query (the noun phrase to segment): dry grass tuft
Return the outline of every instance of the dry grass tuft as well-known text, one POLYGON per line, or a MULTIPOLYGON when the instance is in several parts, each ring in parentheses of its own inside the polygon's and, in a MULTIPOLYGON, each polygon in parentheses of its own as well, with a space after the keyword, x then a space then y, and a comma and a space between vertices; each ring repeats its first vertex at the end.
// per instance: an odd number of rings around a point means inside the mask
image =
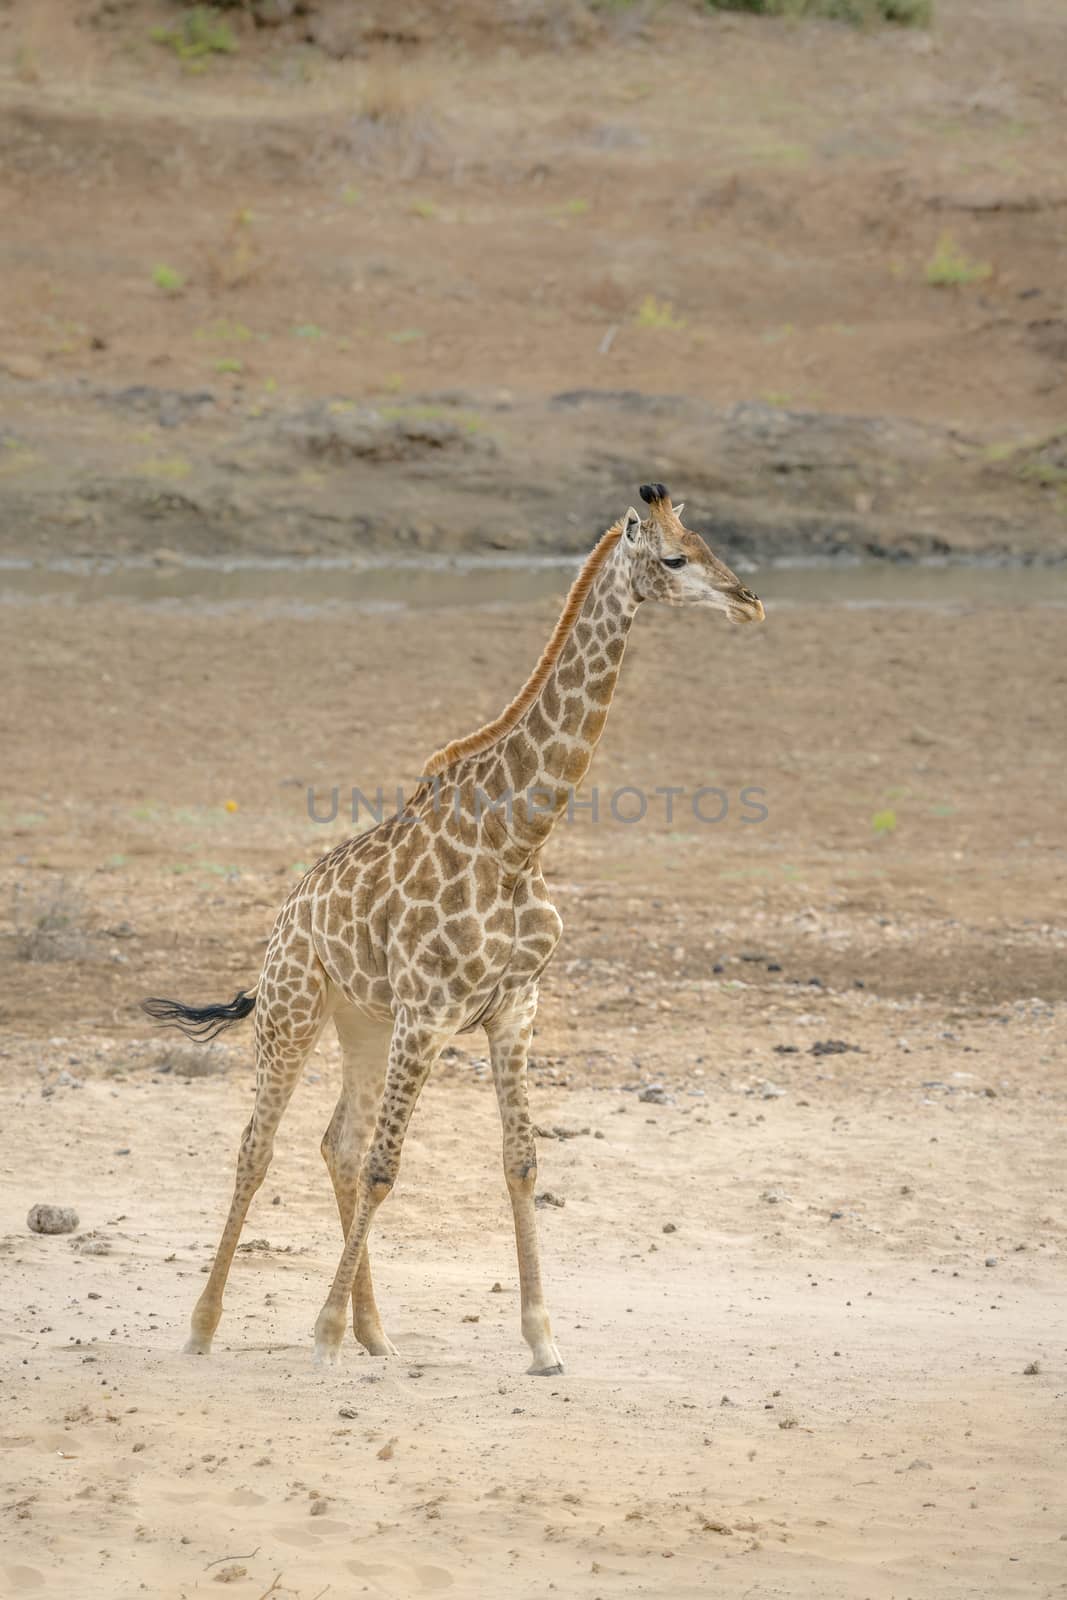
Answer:
POLYGON ((383 55, 369 66, 359 94, 358 110, 350 125, 346 142, 354 158, 363 166, 409 180, 429 171, 443 149, 444 141, 437 108, 441 96, 429 62, 412 62, 397 56, 383 55))
POLYGON ((47 890, 32 894, 21 884, 16 884, 14 899, 15 951, 18 960, 37 963, 82 960, 87 956, 90 947, 88 930, 86 926, 87 908, 84 896, 64 879, 47 890))
POLYGON ((210 1045, 175 1043, 163 1047, 153 1066, 154 1072, 171 1074, 177 1077, 189 1079, 221 1075, 228 1071, 229 1061, 227 1053, 210 1045))

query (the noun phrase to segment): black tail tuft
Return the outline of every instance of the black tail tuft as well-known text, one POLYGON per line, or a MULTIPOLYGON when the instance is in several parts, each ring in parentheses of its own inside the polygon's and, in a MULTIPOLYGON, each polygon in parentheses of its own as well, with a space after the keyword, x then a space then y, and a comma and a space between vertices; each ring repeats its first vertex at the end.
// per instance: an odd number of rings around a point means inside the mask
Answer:
POLYGON ((230 1003, 196 1007, 161 998, 147 998, 141 1002, 141 1009, 151 1018, 162 1025, 176 1027, 188 1037, 199 1043, 209 1042, 226 1029, 248 1016, 256 1005, 256 992, 239 991, 230 1003))
POLYGON ((669 499, 669 493, 667 488, 662 482, 640 485, 639 493, 641 497, 647 504, 651 505, 661 500, 669 499))

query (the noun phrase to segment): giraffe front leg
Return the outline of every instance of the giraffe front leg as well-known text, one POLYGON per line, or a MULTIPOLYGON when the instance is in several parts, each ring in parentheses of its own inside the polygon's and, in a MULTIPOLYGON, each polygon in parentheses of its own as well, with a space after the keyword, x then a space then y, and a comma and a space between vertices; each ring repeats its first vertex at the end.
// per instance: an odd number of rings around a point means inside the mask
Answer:
POLYGON ((395 1019, 384 1089, 370 1145, 363 1160, 356 1185, 353 1213, 345 1244, 329 1293, 315 1324, 315 1361, 324 1364, 336 1364, 344 1332, 347 1308, 358 1278, 375 1212, 394 1186, 399 1167, 403 1141, 414 1106, 444 1039, 401 1013, 395 1019))
POLYGON ((504 1172, 513 1211, 520 1283, 522 1332, 534 1356, 528 1371, 531 1375, 554 1376, 563 1372, 560 1354, 554 1342, 543 1296, 534 1194, 537 1172, 537 1158, 527 1096, 527 1060, 537 1003, 537 992, 533 987, 515 1008, 487 1025, 494 1079, 502 1123, 504 1172))

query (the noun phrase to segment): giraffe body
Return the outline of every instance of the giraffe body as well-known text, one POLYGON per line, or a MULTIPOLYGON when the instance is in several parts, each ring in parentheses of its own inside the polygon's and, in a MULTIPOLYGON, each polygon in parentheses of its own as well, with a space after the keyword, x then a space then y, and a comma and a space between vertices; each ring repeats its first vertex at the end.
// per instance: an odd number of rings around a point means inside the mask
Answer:
MULTIPOLYGON (((279 911, 255 994, 256 1093, 253 1114, 241 1141, 233 1201, 208 1282, 193 1313, 189 1351, 207 1353, 220 1316, 225 1282, 249 1204, 269 1166, 275 1131, 311 1050, 330 1019, 338 1031, 343 1059, 341 1095, 322 1142, 346 1241, 328 1296, 316 1323, 316 1359, 336 1361, 350 1299, 355 1335, 372 1355, 392 1354, 375 1302, 366 1244, 374 1213, 395 1183, 405 1130, 429 1070, 449 1040, 480 1027, 486 1031, 503 1129, 504 1170, 515 1222, 524 1336, 532 1351, 531 1373, 562 1371, 543 1301, 533 1199, 537 1157, 526 1095, 526 1063, 537 1007, 538 982, 563 928, 541 872, 541 850, 584 777, 606 720, 632 621, 643 598, 713 604, 738 620, 761 620, 762 605, 680 520, 661 484, 641 490, 652 510, 645 524, 634 510, 605 534, 583 567, 541 660, 520 694, 497 720, 435 753, 404 813, 339 846, 307 872, 279 911)), ((145 1002, 150 1014, 194 1033, 213 1020, 225 1027, 250 1007, 240 999, 229 1007, 189 1008, 174 1002, 145 1002)))

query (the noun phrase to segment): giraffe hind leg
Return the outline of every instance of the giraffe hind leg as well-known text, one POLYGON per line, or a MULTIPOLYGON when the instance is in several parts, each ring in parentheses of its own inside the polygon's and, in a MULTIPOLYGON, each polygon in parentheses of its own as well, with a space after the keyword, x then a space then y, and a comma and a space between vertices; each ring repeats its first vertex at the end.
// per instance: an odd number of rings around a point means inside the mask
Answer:
POLYGON ((401 1008, 394 1018, 384 1090, 376 1113, 374 1131, 357 1179, 353 1216, 334 1278, 315 1326, 315 1358, 318 1363, 333 1364, 337 1361, 345 1325, 345 1313, 365 1250, 374 1214, 393 1187, 399 1168, 402 1144, 413 1109, 432 1065, 447 1037, 401 1008))
POLYGON ((210 1353, 213 1337, 221 1316, 224 1289, 248 1209, 265 1176, 272 1158, 275 1133, 305 1064, 328 1015, 326 978, 312 955, 308 979, 299 998, 302 1003, 272 1001, 268 993, 256 1007, 256 1091, 252 1116, 244 1131, 238 1153, 235 1183, 230 1208, 207 1282, 193 1311, 186 1353, 205 1355, 210 1353))
MULTIPOLYGON (((335 1192, 343 1235, 347 1239, 355 1210, 359 1173, 371 1137, 384 1086, 389 1039, 389 1027, 371 1021, 349 1008, 334 1017, 343 1056, 341 1095, 320 1146, 335 1192)), ((354 1335, 371 1356, 390 1356, 398 1353, 384 1331, 375 1298, 368 1247, 364 1247, 352 1291, 352 1319, 354 1335)))

